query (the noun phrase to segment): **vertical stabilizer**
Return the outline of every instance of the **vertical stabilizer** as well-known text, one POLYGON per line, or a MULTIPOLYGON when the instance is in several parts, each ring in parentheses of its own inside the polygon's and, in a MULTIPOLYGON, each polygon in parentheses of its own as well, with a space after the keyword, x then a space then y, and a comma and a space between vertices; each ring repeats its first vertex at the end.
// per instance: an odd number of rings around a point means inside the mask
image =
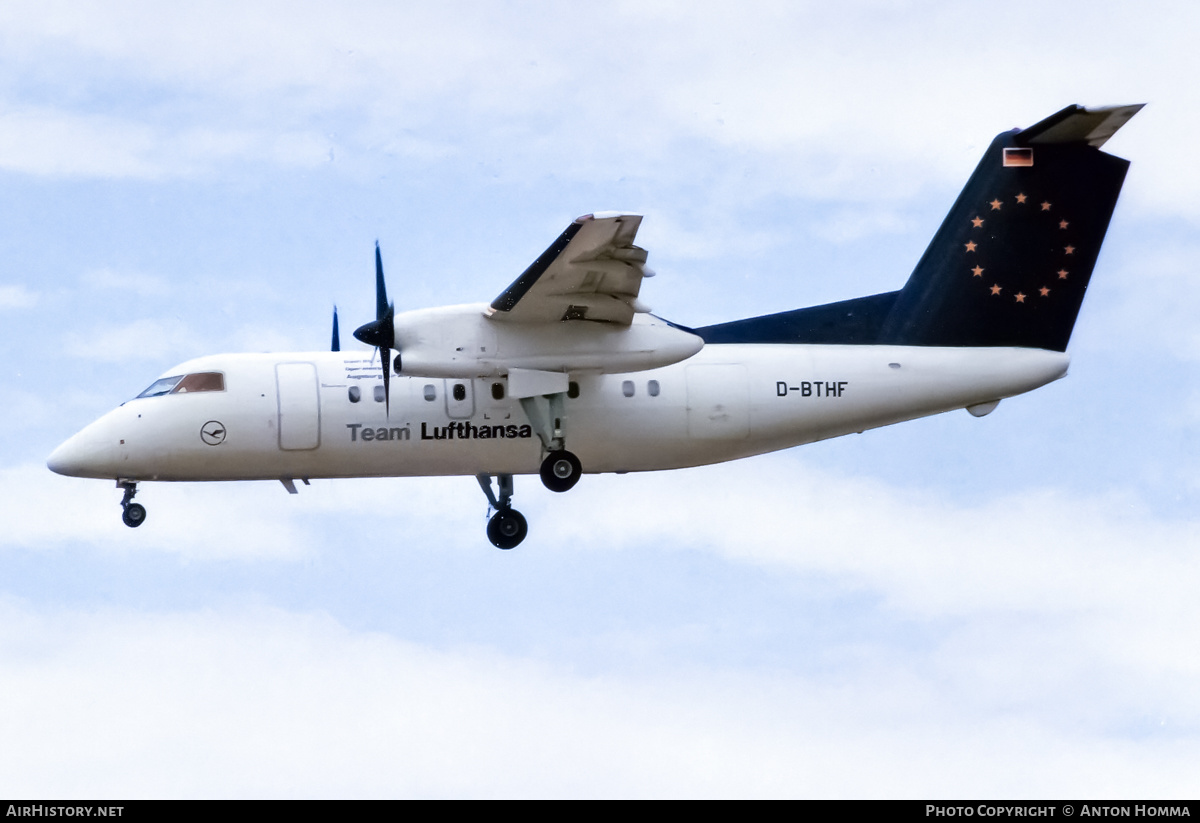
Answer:
POLYGON ((1089 109, 1073 105, 1025 130, 1008 132, 996 137, 895 301, 881 329, 879 342, 903 345, 962 346, 1019 346, 1065 351, 1129 164, 1098 149, 1141 105, 1089 109))

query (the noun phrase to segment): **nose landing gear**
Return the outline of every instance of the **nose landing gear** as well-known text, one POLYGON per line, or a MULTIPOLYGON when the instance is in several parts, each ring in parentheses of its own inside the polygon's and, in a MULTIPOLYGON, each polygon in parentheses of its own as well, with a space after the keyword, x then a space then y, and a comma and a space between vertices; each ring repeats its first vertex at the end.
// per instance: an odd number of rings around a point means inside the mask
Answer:
POLYGON ((123 510, 122 520, 126 526, 133 528, 140 526, 146 519, 146 510, 144 506, 131 502, 137 491, 135 482, 117 480, 117 487, 124 489, 124 495, 121 504, 123 510))
POLYGON ((527 522, 521 513, 510 508, 497 511, 490 519, 487 528, 487 535, 493 545, 503 550, 512 549, 523 541, 528 532, 527 522))
POLYGON ((501 474, 497 475, 498 497, 492 490, 492 475, 484 473, 477 475, 477 480, 489 501, 490 509, 495 510, 487 525, 487 534, 491 544, 505 551, 514 548, 522 542, 528 533, 527 522, 521 513, 511 507, 511 500, 513 493, 513 482, 511 474, 501 474))

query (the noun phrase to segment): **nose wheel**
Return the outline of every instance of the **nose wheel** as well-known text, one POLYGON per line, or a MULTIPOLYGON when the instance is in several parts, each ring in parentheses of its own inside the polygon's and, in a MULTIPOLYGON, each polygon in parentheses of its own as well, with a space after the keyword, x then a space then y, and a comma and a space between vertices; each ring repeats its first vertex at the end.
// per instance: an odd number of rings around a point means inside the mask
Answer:
POLYGON ((488 522, 487 531, 488 538, 494 546, 503 550, 513 549, 523 541, 528 532, 527 521, 519 511, 509 508, 496 511, 488 522))
POLYGON ((131 528, 136 528, 144 522, 146 517, 146 510, 144 506, 131 502, 137 491, 135 482, 117 481, 117 487, 124 489, 124 495, 121 504, 123 510, 122 520, 125 525, 131 528))
POLYGON ((127 527, 135 528, 139 526, 144 522, 146 515, 146 510, 144 506, 136 503, 132 503, 124 507, 122 516, 122 520, 127 527))
POLYGON ((511 473, 497 475, 498 496, 492 489, 492 476, 485 473, 477 475, 477 480, 488 499, 491 510, 496 511, 489 520, 487 528, 488 539, 495 547, 505 550, 513 549, 522 542, 528 533, 528 523, 521 513, 511 507, 511 500, 513 493, 513 481, 511 473))

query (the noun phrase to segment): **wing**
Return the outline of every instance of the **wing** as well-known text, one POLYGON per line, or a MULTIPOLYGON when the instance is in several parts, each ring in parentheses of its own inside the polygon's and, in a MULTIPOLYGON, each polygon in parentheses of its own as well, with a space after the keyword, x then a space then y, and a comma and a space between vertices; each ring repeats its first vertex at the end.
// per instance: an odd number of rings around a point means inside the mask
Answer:
POLYGON ((578 217, 540 257, 491 303, 488 315, 495 320, 525 323, 586 320, 629 326, 636 312, 648 310, 637 299, 643 278, 654 275, 646 266, 647 252, 633 244, 641 219, 639 214, 599 213, 578 217))

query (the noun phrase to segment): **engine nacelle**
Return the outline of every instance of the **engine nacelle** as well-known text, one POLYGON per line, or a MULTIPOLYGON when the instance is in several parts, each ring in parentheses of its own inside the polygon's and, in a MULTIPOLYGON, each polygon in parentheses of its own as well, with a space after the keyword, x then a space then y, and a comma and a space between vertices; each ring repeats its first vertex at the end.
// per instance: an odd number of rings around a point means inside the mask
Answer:
POLYGON ((470 304, 404 312, 394 317, 395 344, 400 353, 401 373, 408 376, 477 378, 502 376, 512 368, 560 372, 625 373, 657 368, 685 360, 704 348, 702 338, 648 314, 636 314, 630 326, 582 320, 530 324, 497 322, 486 317, 487 304, 470 304))

